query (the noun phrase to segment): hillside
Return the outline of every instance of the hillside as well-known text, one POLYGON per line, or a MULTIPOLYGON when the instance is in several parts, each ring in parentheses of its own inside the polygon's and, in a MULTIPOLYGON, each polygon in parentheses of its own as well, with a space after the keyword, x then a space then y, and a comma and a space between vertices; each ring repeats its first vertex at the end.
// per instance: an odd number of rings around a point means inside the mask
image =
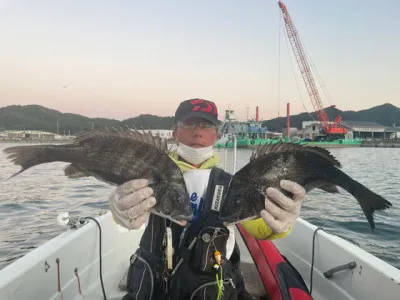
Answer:
MULTIPOLYGON (((171 129, 173 124, 173 116, 167 117, 162 117, 148 114, 144 114, 121 121, 103 118, 89 118, 78 114, 64 113, 38 105, 14 105, 0 108, 0 131, 5 130, 17 130, 21 129, 42 130, 57 133, 57 127, 60 134, 74 134, 80 131, 89 130, 92 128, 115 127, 123 127, 153 129, 171 129)), ((382 105, 359 111, 343 111, 331 108, 326 109, 329 119, 333 120, 337 114, 340 114, 344 120, 376 122, 391 127, 393 123, 400 124, 400 108, 388 103, 382 105)), ((302 113, 300 114, 291 116, 291 127, 301 128, 302 122, 312 120, 312 117, 316 118, 315 114, 302 113)), ((286 121, 286 116, 265 121, 269 130, 281 131, 282 127, 285 127, 286 121)))
POLYGON ((173 116, 169 117, 161 117, 153 115, 147 114, 142 114, 140 116, 123 120, 122 123, 130 128, 134 128, 141 129, 141 128, 148 129, 171 129, 173 125, 173 116))
POLYGON ((57 133, 57 121, 59 134, 70 132, 72 134, 79 131, 88 130, 93 128, 109 126, 107 127, 118 126, 120 121, 102 118, 90 118, 76 114, 64 113, 41 106, 37 105, 28 105, 24 106, 16 105, 0 108, 0 130, 17 130, 21 129, 42 130, 57 133))
POLYGON ((24 106, 18 105, 6 106, 0 109, 0 131, 7 130, 18 130, 23 129, 40 130, 57 133, 57 128, 60 134, 74 134, 81 131, 89 130, 93 128, 116 127, 130 127, 152 129, 166 129, 172 127, 173 117, 160 117, 147 114, 121 121, 112 119, 102 118, 91 118, 76 114, 64 113, 38 105, 28 105, 24 106))

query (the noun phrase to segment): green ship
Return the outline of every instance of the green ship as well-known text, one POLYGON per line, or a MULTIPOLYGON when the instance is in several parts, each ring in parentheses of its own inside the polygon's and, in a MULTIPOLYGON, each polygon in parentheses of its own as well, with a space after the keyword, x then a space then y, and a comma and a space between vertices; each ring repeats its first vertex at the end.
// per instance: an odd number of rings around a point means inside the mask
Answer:
POLYGON ((236 120, 233 110, 225 110, 225 118, 219 129, 220 139, 213 145, 217 148, 233 148, 235 144, 237 148, 254 148, 260 145, 263 145, 267 143, 275 143, 288 140, 278 133, 270 132, 261 122, 252 120, 241 122, 236 120))

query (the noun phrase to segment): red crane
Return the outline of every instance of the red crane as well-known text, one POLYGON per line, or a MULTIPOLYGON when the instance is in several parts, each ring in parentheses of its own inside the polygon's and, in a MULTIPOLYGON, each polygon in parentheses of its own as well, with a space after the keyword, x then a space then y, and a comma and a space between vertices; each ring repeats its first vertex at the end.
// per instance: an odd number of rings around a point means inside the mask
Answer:
MULTIPOLYGON (((292 48, 309 95, 315 111, 318 118, 321 122, 325 134, 330 135, 342 135, 346 134, 346 129, 341 125, 342 120, 341 116, 337 115, 333 123, 329 121, 328 117, 325 111, 317 88, 314 81, 310 68, 297 32, 285 5, 279 0, 278 5, 282 11, 285 24, 286 31, 292 48)), ((331 107, 336 108, 333 104, 331 107)))

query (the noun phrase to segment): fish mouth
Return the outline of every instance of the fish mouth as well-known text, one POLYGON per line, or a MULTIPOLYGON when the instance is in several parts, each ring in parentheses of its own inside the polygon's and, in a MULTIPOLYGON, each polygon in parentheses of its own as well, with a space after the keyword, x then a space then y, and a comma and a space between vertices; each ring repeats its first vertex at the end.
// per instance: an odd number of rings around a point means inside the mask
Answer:
POLYGON ((170 220, 173 222, 179 224, 177 225, 185 226, 188 221, 192 220, 193 216, 193 214, 175 214, 167 215, 161 212, 156 210, 153 208, 152 208, 148 211, 163 218, 165 218, 170 220))
POLYGON ((190 215, 184 214, 180 214, 176 215, 171 215, 171 218, 178 221, 188 221, 192 220, 193 216, 191 213, 190 215))
POLYGON ((226 226, 227 225, 231 225, 237 223, 238 221, 233 218, 229 218, 225 217, 226 218, 220 217, 220 221, 226 226))
POLYGON ((244 221, 253 220, 257 218, 257 216, 251 216, 246 218, 224 217, 220 217, 220 221, 225 225, 223 226, 229 226, 234 225, 240 223, 244 221))
POLYGON ((222 222, 225 227, 229 227, 230 226, 235 225, 240 222, 235 221, 233 221, 229 222, 225 221, 223 222, 222 222))
POLYGON ((171 217, 169 219, 174 222, 181 226, 185 226, 188 222, 189 221, 193 218, 193 215, 171 215, 171 217))

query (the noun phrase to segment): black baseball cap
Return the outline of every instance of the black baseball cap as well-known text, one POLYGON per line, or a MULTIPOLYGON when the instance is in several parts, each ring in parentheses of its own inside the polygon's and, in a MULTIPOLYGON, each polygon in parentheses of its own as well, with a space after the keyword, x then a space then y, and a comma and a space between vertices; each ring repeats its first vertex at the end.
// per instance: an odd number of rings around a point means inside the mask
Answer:
POLYGON ((202 118, 209 121, 217 126, 219 122, 218 119, 218 111, 217 107, 214 102, 198 98, 194 98, 196 99, 192 99, 186 100, 181 102, 177 109, 175 114, 174 123, 176 123, 179 121, 184 121, 187 119, 195 117, 202 118))

